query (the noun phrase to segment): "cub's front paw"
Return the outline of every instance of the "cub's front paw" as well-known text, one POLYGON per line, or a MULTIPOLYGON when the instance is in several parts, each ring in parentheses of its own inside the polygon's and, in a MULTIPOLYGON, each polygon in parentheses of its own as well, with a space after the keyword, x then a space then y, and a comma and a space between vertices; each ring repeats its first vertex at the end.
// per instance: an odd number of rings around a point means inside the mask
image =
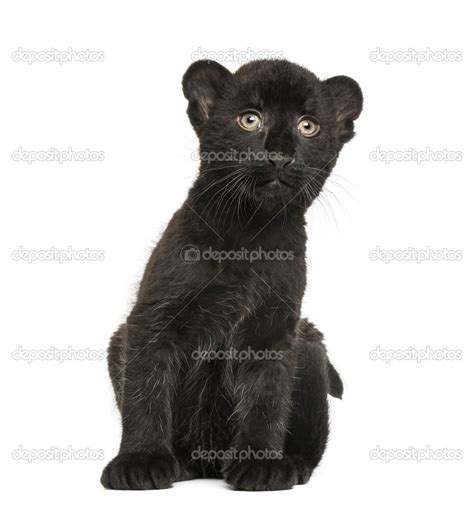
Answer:
POLYGON ((234 461, 224 468, 224 478, 228 484, 238 490, 256 491, 277 490, 284 490, 291 489, 294 485, 298 483, 298 473, 295 464, 288 459, 285 458, 280 460, 254 460, 234 461))
POLYGON ((177 461, 171 453, 161 453, 154 454, 138 453, 124 454, 120 454, 111 461, 105 468, 102 474, 101 481, 102 485, 108 489, 125 490, 141 490, 162 489, 169 488, 173 482, 177 480, 179 475, 179 467, 177 461))

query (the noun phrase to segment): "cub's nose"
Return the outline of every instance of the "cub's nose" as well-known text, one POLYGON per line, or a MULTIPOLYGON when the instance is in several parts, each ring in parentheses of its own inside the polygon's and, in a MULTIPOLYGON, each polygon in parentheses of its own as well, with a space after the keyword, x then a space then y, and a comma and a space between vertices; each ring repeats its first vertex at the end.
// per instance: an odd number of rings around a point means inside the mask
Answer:
POLYGON ((279 171, 286 167, 288 167, 294 164, 295 160, 294 156, 290 156, 277 153, 274 153, 269 155, 269 160, 272 165, 276 171, 279 171))

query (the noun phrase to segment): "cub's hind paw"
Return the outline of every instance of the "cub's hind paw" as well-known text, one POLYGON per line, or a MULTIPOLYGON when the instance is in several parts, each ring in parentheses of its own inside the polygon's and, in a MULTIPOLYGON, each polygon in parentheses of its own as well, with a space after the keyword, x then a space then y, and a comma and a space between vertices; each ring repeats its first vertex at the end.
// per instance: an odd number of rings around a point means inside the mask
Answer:
POLYGON ((129 454, 120 454, 111 461, 105 468, 102 473, 101 482, 104 487, 108 489, 125 490, 144 490, 163 489, 171 487, 172 483, 178 479, 179 475, 179 467, 175 458, 169 453, 150 454, 142 453, 133 453, 129 454))
POLYGON ((295 465, 297 476, 297 484, 306 484, 312 475, 313 469, 304 458, 298 455, 292 455, 287 458, 295 465))

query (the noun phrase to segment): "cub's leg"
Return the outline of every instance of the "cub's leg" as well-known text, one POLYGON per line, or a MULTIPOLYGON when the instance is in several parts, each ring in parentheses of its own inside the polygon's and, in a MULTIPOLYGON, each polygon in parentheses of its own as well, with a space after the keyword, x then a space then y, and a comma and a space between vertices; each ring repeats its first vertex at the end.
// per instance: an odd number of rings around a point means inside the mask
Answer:
POLYGON ((285 446, 285 454, 296 466, 298 474, 298 483, 306 483, 321 459, 325 450, 329 432, 328 400, 327 393, 340 398, 343 390, 342 383, 337 372, 328 360, 322 334, 305 320, 301 320, 299 329, 298 358, 294 389, 292 395, 292 405, 289 423, 289 429, 285 446))
POLYGON ((289 489, 298 482, 296 467, 283 456, 291 404, 291 399, 297 352, 295 351, 297 318, 288 313, 288 308, 279 301, 266 303, 266 308, 260 310, 247 320, 243 327, 243 336, 237 349, 255 354, 237 362, 235 368, 235 388, 234 392, 235 408, 233 415, 236 433, 232 445, 235 456, 224 464, 223 474, 226 482, 234 488, 240 490, 256 491, 289 489))
POLYGON ((126 327, 122 326, 112 338, 109 350, 109 369, 118 405, 122 415, 122 438, 119 453, 104 469, 101 480, 105 488, 134 490, 167 488, 180 477, 180 471, 178 463, 172 452, 174 398, 179 370, 179 356, 177 351, 175 334, 171 331, 166 331, 160 336, 150 328, 135 324, 131 325, 129 320, 126 327))

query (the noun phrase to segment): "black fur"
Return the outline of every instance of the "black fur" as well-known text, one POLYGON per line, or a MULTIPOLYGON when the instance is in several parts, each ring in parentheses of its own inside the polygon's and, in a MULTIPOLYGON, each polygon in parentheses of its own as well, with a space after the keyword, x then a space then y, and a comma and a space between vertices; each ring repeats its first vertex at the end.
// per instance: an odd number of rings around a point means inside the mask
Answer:
POLYGON ((321 333, 299 313, 306 282, 304 213, 319 194, 344 143, 353 138, 353 123, 362 110, 362 95, 357 83, 343 76, 320 81, 310 71, 286 61, 258 61, 247 64, 233 74, 215 62, 199 61, 190 66, 183 79, 183 91, 189 102, 188 115, 200 139, 201 169, 184 205, 174 215, 147 264, 135 304, 127 320, 112 337, 109 349, 109 369, 122 419, 123 431, 119 454, 105 467, 101 481, 105 487, 115 489, 157 489, 171 486, 172 482, 199 477, 223 477, 233 488, 244 490, 278 490, 306 482, 322 457, 328 437, 328 393, 341 399, 343 388, 340 376, 328 360, 321 333), (238 252, 273 254, 273 259, 263 255, 257 260, 216 260, 202 255, 209 249, 227 255, 238 252), (244 131, 237 120, 248 110, 260 115, 261 125, 256 131, 244 131), (297 127, 301 116, 310 116, 321 128, 314 138, 303 136, 297 127), (208 360, 198 355, 204 353, 225 353, 224 358, 208 360), (189 259, 190 252, 201 254, 200 260, 189 259), (266 353, 268 359, 256 359, 256 353, 266 353), (274 258, 277 250, 287 256, 274 258))

